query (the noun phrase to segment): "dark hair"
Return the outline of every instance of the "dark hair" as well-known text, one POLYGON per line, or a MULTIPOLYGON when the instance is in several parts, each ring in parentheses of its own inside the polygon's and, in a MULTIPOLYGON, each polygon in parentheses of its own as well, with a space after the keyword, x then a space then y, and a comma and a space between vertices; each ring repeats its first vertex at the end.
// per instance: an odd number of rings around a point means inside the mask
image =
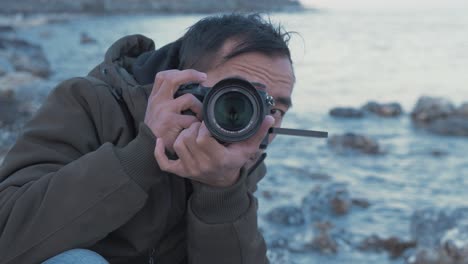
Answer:
POLYGON ((227 60, 244 53, 253 52, 258 52, 270 56, 286 56, 292 63, 288 43, 290 39, 290 32, 285 31, 281 25, 274 25, 270 19, 266 20, 259 14, 228 14, 208 17, 201 20, 191 26, 181 39, 182 41, 181 47, 179 52, 180 66, 183 69, 191 68, 205 71, 216 65, 211 65, 225 42, 230 39, 236 40, 236 46, 226 55, 221 59, 227 60))

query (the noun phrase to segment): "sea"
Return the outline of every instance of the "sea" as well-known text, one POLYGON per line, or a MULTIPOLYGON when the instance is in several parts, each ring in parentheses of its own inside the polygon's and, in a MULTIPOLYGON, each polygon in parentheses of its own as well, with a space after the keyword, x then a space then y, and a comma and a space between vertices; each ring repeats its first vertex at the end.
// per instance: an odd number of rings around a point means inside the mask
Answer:
MULTIPOLYGON (((457 105, 468 101, 468 21, 467 10, 403 10, 359 10, 350 10, 313 10, 302 12, 269 14, 270 19, 292 33, 290 43, 297 81, 293 93, 293 106, 284 119, 283 127, 328 131, 330 136, 351 132, 366 135, 376 140, 385 154, 369 155, 352 152, 337 152, 329 147, 325 139, 280 136, 269 146, 267 159, 268 173, 259 184, 256 194, 259 201, 259 226, 270 248, 269 255, 274 263, 405 263, 404 256, 393 259, 384 251, 376 252, 359 250, 356 242, 376 234, 381 238, 396 237, 402 240, 412 240, 410 230, 411 216, 415 211, 427 208, 441 209, 468 206, 468 138, 433 135, 412 125, 411 112, 420 96, 443 97, 457 105), (278 246, 280 240, 306 247, 317 233, 312 222, 289 226, 271 222, 268 216, 271 211, 283 206, 303 207, 303 199, 316 188, 334 183, 344 185, 352 197, 366 200, 371 205, 366 209, 353 209, 344 216, 333 216, 327 220, 340 234, 336 252, 323 252, 310 246, 310 250, 292 250, 287 246, 278 246), (394 118, 370 116, 360 119, 339 119, 328 116, 329 109, 339 106, 359 107, 371 100, 383 103, 398 102, 403 106, 404 114, 394 118)), ((117 39, 130 34, 143 34, 153 39, 157 48, 180 37, 188 27, 207 15, 114 15, 110 16, 74 16, 64 23, 42 24, 21 28, 17 32, 17 36, 41 45, 51 63, 53 71, 48 89, 66 78, 86 75, 94 66, 102 61, 105 51, 117 39), (84 32, 97 41, 90 44, 80 44, 80 35, 84 32)))

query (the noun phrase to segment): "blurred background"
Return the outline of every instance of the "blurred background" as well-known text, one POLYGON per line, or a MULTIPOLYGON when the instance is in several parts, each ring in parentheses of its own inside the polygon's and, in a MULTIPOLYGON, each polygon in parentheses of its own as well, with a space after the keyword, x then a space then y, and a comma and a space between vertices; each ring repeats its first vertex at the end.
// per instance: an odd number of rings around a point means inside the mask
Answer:
POLYGON ((328 140, 279 136, 269 148, 267 162, 269 169, 256 194, 259 199, 259 224, 269 247, 269 258, 274 263, 468 263, 468 31, 468 2, 460 0, 393 1, 373 0, 281 0, 245 1, 185 0, 181 1, 157 0, 78 0, 72 1, 44 0, 0 0, 0 163, 14 141, 24 123, 34 114, 49 92, 60 82, 71 77, 86 75, 96 64, 100 63, 107 48, 122 36, 139 33, 152 38, 159 47, 180 37, 189 26, 207 15, 235 11, 248 12, 259 11, 266 12, 272 20, 295 32, 290 43, 297 80, 293 95, 293 107, 286 117, 284 127, 325 130, 331 134, 328 140))

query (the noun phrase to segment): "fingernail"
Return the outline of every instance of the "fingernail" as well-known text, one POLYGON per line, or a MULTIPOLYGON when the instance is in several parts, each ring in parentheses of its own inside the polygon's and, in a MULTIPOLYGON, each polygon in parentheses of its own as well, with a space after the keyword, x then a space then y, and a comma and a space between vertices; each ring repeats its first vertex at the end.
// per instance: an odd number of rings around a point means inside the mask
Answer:
POLYGON ((201 73, 201 78, 203 79, 207 79, 207 74, 205 73, 201 73))

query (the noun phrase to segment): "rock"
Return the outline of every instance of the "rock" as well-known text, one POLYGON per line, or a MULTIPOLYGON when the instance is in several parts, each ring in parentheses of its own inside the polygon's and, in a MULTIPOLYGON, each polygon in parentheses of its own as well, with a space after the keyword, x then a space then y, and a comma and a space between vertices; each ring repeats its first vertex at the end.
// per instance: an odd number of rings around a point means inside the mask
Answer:
POLYGON ((462 259, 468 261, 468 219, 463 219, 462 223, 459 223, 456 227, 449 230, 445 233, 441 240, 441 247, 444 251, 451 259, 455 259, 457 260, 462 259))
POLYGON ((0 25, 0 33, 11 32, 15 31, 14 27, 10 25, 0 25))
POLYGON ((339 152, 343 152, 347 150, 354 150, 366 154, 381 154, 380 148, 376 140, 374 140, 366 136, 352 133, 347 133, 343 135, 334 135, 328 139, 328 145, 334 149, 339 152))
POLYGON ((455 108, 451 102, 443 98, 421 97, 412 113, 413 122, 419 127, 426 129, 430 132, 441 135, 456 136, 468 136, 468 103, 462 104, 459 108, 455 108))
POLYGON ((460 115, 460 116, 468 118, 468 102, 463 103, 457 110, 456 109, 458 115, 460 115))
POLYGON ((127 1, 123 0, 117 1, 103 1, 85 0, 63 1, 50 1, 22 0, 20 1, 0 1, 0 9, 2 13, 23 13, 27 14, 42 13, 120 13, 124 14, 135 13, 175 13, 209 13, 234 12, 285 11, 299 11, 304 9, 299 0, 272 0, 265 1, 231 0, 219 1, 215 0, 193 1, 186 0, 182 1, 158 0, 160 1, 137 0, 127 1))
POLYGON ((344 215, 348 213, 352 204, 350 196, 345 184, 341 183, 329 183, 331 184, 322 185, 318 186, 314 189, 303 199, 302 203, 302 207, 304 211, 306 216, 310 219, 315 220, 326 220, 334 216, 339 216, 344 215))
POLYGON ((320 221, 315 223, 312 227, 307 229, 307 231, 301 233, 295 236, 291 242, 290 240, 288 247, 291 252, 303 253, 312 251, 316 251, 325 254, 336 254, 339 248, 337 240, 333 231, 333 224, 327 221, 322 222, 320 221))
POLYGON ((277 224, 289 226, 295 226, 304 224, 304 217, 302 212, 299 208, 292 206, 284 206, 273 209, 266 215, 266 217, 269 221, 274 223, 277 224))
POLYGON ((32 116, 32 115, 38 107, 28 98, 18 97, 16 94, 25 90, 30 90, 40 83, 41 79, 28 73, 13 73, 0 77, 0 127, 7 125, 11 125, 15 123, 23 123, 32 116))
POLYGON ((14 98, 13 94, 15 94, 11 91, 0 91, 0 129, 4 126, 9 125, 15 122, 17 114, 18 104, 18 103, 14 98))
POLYGON ((408 258, 407 262, 415 264, 438 263, 457 264, 464 263, 468 263, 468 207, 453 209, 446 209, 438 210, 430 208, 421 210, 414 213, 411 219, 411 235, 414 240, 417 241, 418 247, 414 253, 408 258))
POLYGON ((354 198, 350 201, 352 201, 352 205, 355 206, 366 209, 371 205, 369 201, 365 199, 361 198, 354 198))
POLYGON ((451 102, 444 98, 439 98, 423 96, 418 101, 411 114, 412 118, 415 123, 423 124, 431 122, 437 119, 447 117, 451 115, 455 112, 455 107, 451 102))
POLYGON ((383 117, 391 117, 400 116, 403 112, 402 108, 400 104, 395 102, 393 103, 388 103, 382 104, 372 101, 370 102, 369 102, 361 108, 362 110, 370 112, 383 117))
POLYGON ((96 40, 88 35, 89 34, 85 32, 81 32, 80 37, 80 43, 83 44, 93 44, 97 42, 96 40))
POLYGON ((468 117, 456 116, 451 116, 449 117, 435 120, 428 124, 424 127, 429 131, 440 135, 457 136, 468 136, 468 117))
POLYGON ((446 156, 449 154, 446 151, 437 149, 433 149, 430 153, 432 156, 437 157, 441 157, 446 156))
POLYGON ((376 235, 371 236, 366 238, 359 244, 358 249, 365 251, 386 251, 390 254, 391 258, 397 258, 401 256, 407 250, 416 247, 416 241, 403 241, 398 238, 394 237, 386 238, 388 239, 383 239, 376 235))
POLYGON ((364 112, 362 110, 348 107, 339 107, 331 109, 329 113, 331 116, 345 118, 361 118, 364 116, 364 112))
POLYGON ((316 249, 322 253, 330 254, 334 254, 338 252, 338 244, 334 238, 330 235, 330 230, 333 226, 331 223, 327 222, 319 222, 315 224, 315 226, 318 230, 318 234, 314 238, 312 241, 311 246, 316 249))
POLYGON ((37 45, 32 44, 26 41, 18 39, 12 39, 4 38, 0 37, 0 53, 3 57, 7 58, 16 71, 22 71, 29 72, 37 76, 45 78, 51 74, 51 70, 50 65, 41 47, 37 45))

